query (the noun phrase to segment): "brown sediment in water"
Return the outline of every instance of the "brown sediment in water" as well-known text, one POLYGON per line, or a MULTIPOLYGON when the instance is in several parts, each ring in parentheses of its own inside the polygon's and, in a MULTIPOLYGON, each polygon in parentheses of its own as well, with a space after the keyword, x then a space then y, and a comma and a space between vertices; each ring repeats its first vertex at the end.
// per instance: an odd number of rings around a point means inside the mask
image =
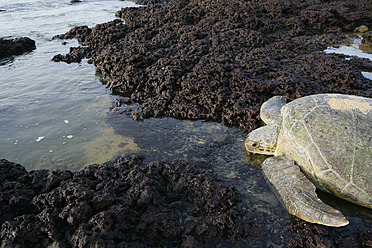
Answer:
POLYGON ((123 153, 135 153, 140 152, 140 149, 134 141, 132 137, 124 137, 115 133, 113 128, 109 127, 98 134, 96 138, 92 140, 87 143, 82 145, 82 153, 86 158, 90 158, 89 160, 85 160, 85 166, 95 163, 102 163, 107 162, 108 158, 114 159, 118 156, 123 153))
MULTIPOLYGON (((341 56, 321 53, 328 45, 342 41, 344 32, 351 31, 362 24, 372 27, 371 1, 327 1, 307 0, 303 1, 275 0, 232 1, 214 0, 147 1, 148 7, 123 9, 116 14, 126 22, 117 20, 91 28, 78 26, 59 38, 77 38, 89 48, 73 48, 70 55, 55 57, 56 61, 80 62, 83 57, 89 57, 114 93, 126 96, 126 103, 138 102, 141 117, 169 117, 221 121, 250 130, 260 125, 259 110, 262 103, 273 95, 284 95, 291 99, 316 93, 330 92, 372 96, 372 82, 362 76, 356 64, 346 60, 341 56)), ((89 166, 79 172, 58 171, 54 172, 43 170, 27 172, 20 166, 2 160, 1 184, 1 239, 4 245, 27 245, 80 247, 87 245, 132 247, 169 246, 199 247, 213 243, 217 237, 235 240, 245 235, 251 235, 246 239, 259 244, 298 247, 369 247, 372 237, 370 220, 359 220, 358 227, 329 228, 296 220, 290 226, 284 219, 277 219, 268 213, 268 207, 261 204, 262 212, 241 212, 237 205, 238 197, 232 187, 217 179, 211 173, 190 168, 181 161, 157 162, 143 165, 139 156, 124 156, 112 163, 89 166), (271 233, 261 225, 263 219, 278 223, 282 228, 271 233)), ((254 190, 262 190, 264 182, 262 177, 257 177, 254 190)), ((240 174, 233 172, 227 177, 235 177, 240 174)))

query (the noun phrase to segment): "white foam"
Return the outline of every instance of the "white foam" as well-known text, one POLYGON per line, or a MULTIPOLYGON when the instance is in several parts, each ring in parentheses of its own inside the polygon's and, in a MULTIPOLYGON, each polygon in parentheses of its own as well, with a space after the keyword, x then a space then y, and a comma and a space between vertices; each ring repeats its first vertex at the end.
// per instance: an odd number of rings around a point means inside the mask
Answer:
POLYGON ((37 138, 36 141, 37 142, 39 142, 45 138, 44 136, 41 136, 37 138))

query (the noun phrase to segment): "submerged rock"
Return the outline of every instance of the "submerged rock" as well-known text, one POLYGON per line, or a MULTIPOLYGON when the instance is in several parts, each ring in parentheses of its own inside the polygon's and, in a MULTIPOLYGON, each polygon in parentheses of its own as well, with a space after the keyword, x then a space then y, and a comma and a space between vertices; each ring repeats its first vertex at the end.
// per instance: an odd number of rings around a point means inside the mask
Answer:
MULTIPOLYGON (((113 162, 91 165, 78 172, 39 170, 27 172, 23 166, 0 159, 0 247, 219 247, 265 247, 272 244, 289 247, 370 247, 372 238, 372 222, 369 218, 356 220, 346 227, 334 228, 308 223, 294 217, 291 224, 275 213, 268 202, 262 202, 251 209, 240 201, 240 196, 231 185, 219 179, 209 171, 201 170, 190 166, 179 160, 169 161, 155 161, 145 164, 141 155, 126 155, 120 157, 113 162), (272 222, 281 223, 268 228, 264 225, 272 222)), ((263 176, 254 179, 246 178, 255 182, 250 190, 260 191, 266 186, 263 176)))
POLYGON ((0 59, 3 58, 8 57, 12 55, 20 55, 26 52, 32 51, 32 50, 36 49, 35 42, 35 41, 27 37, 21 37, 23 38, 9 39, 0 38, 0 59))
POLYGON ((233 187, 218 179, 211 172, 198 170, 178 160, 167 162, 155 161, 142 166, 143 157, 136 155, 127 155, 118 158, 115 162, 110 162, 99 165, 91 165, 78 172, 41 170, 27 172, 23 166, 0 159, 0 218, 1 230, 0 237, 1 247, 159 247, 170 246, 197 247, 208 244, 215 244, 225 239, 237 239, 244 236, 260 237, 260 229, 238 205, 239 199, 233 187))
MULTIPOLYGON (((329 1, 311 0, 299 1, 281 0, 277 1, 265 0, 242 1, 200 0, 144 1, 149 7, 121 9, 116 16, 122 19, 99 25, 93 28, 85 26, 74 28, 65 34, 55 37, 62 39, 76 38, 83 44, 92 49, 91 57, 97 69, 113 92, 125 96, 122 103, 139 103, 139 111, 133 112, 133 118, 140 120, 144 118, 165 116, 194 119, 207 119, 238 126, 248 130, 260 126, 259 109, 262 103, 273 95, 284 95, 292 99, 315 93, 334 92, 372 97, 372 82, 362 76, 359 68, 371 67, 369 61, 357 59, 347 60, 342 56, 321 53, 327 46, 341 41, 344 37, 343 31, 351 32, 363 23, 370 27, 372 23, 368 1, 361 0, 356 2, 351 0, 329 1)), ((360 225, 360 230, 345 228, 335 229, 304 223, 295 219, 293 225, 268 233, 259 226, 245 229, 255 237, 247 239, 262 239, 262 234, 270 239, 258 243, 269 246, 273 244, 294 247, 336 247, 342 245, 346 247, 361 247, 369 242, 371 224, 367 221, 360 225)), ((173 212, 165 215, 160 211, 147 222, 146 228, 152 226, 157 231, 159 226, 170 225, 174 231, 166 235, 168 241, 162 245, 174 245, 172 238, 187 229, 197 236, 183 233, 182 246, 196 247, 209 242, 199 236, 213 239, 213 235, 207 233, 208 225, 186 225, 184 229, 170 220, 174 217, 173 212), (163 219, 165 224, 160 224, 152 221, 163 219)), ((246 213, 248 219, 252 218, 258 223, 269 215, 246 213)), ((156 202, 147 191, 140 198, 140 203, 156 202)), ((175 209, 185 209, 184 199, 172 203, 175 209)), ((78 236, 74 240, 75 244, 87 242, 90 237, 78 236)), ((78 231, 84 232, 90 226, 83 225, 78 231)), ((160 235, 158 231, 154 236, 146 236, 149 240, 160 235)), ((215 224, 222 220, 218 218, 212 218, 215 224)), ((149 230, 142 226, 135 230, 149 230)), ((272 217, 272 222, 283 223, 272 217)), ((110 226, 112 222, 100 221, 110 226)), ((145 243, 131 243, 139 246, 145 243)), ((224 221, 222 226, 229 226, 224 221)), ((257 186, 256 191, 263 190, 257 186)), ((138 238, 132 242, 140 242, 138 238)))
POLYGON ((372 26, 372 17, 369 10, 365 8, 366 1, 337 0, 331 1, 309 0, 303 1, 282 0, 278 1, 264 0, 243 1, 239 0, 226 1, 222 0, 178 0, 174 1, 163 1, 160 6, 158 1, 149 1, 150 6, 139 8, 126 8, 116 13, 125 23, 119 20, 99 25, 93 28, 83 27, 75 28, 58 38, 75 38, 92 49, 92 61, 113 92, 130 98, 128 102, 137 102, 144 118, 166 116, 193 119, 206 119, 242 127, 247 130, 258 127, 261 123, 259 119, 259 109, 262 103, 273 95, 284 95, 291 99, 317 93, 334 92, 372 97, 372 82, 362 76, 360 71, 346 60, 337 56, 321 53, 327 46, 339 42, 344 38, 344 31, 352 31, 361 24, 372 26))
POLYGON ((285 242, 287 247, 291 248, 298 247, 372 247, 372 221, 366 221, 363 226, 360 226, 357 230, 353 230, 348 227, 336 228, 322 226, 315 224, 306 222, 295 217, 295 223, 290 225, 289 230, 291 231, 286 233, 285 242))

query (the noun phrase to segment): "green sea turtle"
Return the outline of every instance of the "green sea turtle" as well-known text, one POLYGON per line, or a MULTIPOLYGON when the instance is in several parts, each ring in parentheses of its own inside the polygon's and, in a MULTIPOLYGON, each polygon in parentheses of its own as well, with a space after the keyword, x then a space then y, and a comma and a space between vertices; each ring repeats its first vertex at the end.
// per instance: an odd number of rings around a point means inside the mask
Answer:
POLYGON ((356 96, 337 94, 318 94, 297 99, 287 104, 284 97, 276 96, 270 99, 262 105, 260 114, 262 119, 267 125, 252 131, 248 136, 245 142, 246 149, 250 152, 275 156, 265 159, 262 165, 263 170, 269 180, 278 191, 287 209, 291 214, 309 222, 332 226, 343 226, 349 224, 341 212, 323 203, 317 196, 315 192, 315 186, 322 190, 329 192, 339 197, 368 208, 372 208, 372 99, 356 96))

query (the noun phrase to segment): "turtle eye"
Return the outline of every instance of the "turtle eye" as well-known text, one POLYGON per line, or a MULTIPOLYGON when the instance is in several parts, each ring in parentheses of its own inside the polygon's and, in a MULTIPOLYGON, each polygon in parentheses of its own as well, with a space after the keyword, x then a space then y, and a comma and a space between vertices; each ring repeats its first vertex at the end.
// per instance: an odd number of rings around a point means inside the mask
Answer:
POLYGON ((256 148, 259 146, 259 142, 253 142, 251 145, 251 147, 256 148))

